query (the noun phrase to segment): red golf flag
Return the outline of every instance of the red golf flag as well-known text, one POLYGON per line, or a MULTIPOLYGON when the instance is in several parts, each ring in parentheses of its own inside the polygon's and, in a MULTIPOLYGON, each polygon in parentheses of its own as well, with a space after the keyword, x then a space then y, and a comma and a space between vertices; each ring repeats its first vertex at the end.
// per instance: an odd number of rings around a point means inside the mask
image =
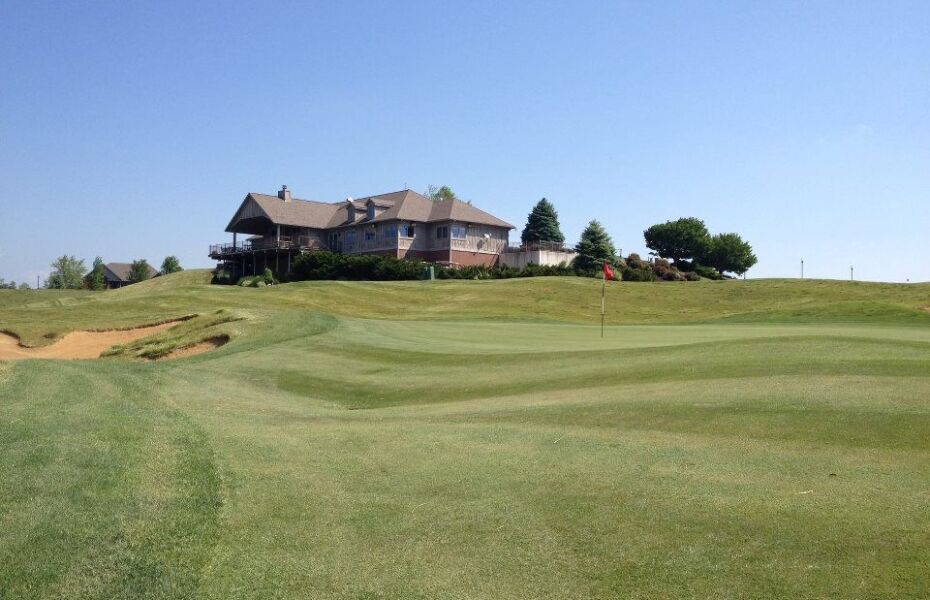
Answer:
POLYGON ((609 279, 612 280, 614 276, 613 272, 607 262, 606 261, 603 265, 603 272, 605 280, 609 279))

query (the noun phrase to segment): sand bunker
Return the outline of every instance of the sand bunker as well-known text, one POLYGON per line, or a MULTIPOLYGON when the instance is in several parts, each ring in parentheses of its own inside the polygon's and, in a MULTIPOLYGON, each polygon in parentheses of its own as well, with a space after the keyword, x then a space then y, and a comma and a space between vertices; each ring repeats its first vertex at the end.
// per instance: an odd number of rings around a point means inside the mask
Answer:
POLYGON ((0 333, 0 360, 45 359, 90 359, 99 358, 101 353, 113 346, 126 343, 158 332, 175 325, 177 321, 173 321, 157 325, 132 329, 104 331, 78 331, 69 333, 54 343, 44 347, 30 348, 21 346, 18 339, 12 335, 0 333))
POLYGON ((177 349, 155 360, 164 360, 179 359, 204 353, 215 349, 225 344, 229 341, 229 337, 224 335, 209 338, 193 345, 177 349))

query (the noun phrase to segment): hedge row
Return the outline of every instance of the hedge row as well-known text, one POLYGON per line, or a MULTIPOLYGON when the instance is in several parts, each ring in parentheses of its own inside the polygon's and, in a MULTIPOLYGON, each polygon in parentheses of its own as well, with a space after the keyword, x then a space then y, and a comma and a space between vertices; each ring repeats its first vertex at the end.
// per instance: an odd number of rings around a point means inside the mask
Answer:
MULTIPOLYGON (((429 279, 431 272, 436 279, 502 279, 545 276, 573 276, 601 277, 601 271, 579 272, 570 265, 544 266, 530 264, 521 269, 505 266, 488 267, 480 266, 449 267, 417 260, 400 259, 395 257, 375 255, 351 255, 322 251, 301 254, 295 260, 289 274, 280 276, 283 281, 328 280, 392 281, 429 279)), ((696 281, 702 277, 719 278, 719 273, 706 269, 702 272, 682 272, 661 258, 652 262, 644 261, 635 253, 624 259, 614 261, 615 272, 625 281, 696 281)), ((241 278, 237 284, 252 287, 275 283, 271 271, 267 270, 263 275, 241 278)), ((225 272, 217 272, 214 283, 233 283, 225 272)))

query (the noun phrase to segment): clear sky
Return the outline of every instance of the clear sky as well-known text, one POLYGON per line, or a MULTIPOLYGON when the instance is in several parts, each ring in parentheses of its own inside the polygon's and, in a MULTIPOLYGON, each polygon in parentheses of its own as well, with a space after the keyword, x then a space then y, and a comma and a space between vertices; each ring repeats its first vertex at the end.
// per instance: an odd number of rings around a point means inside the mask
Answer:
POLYGON ((522 228, 531 205, 544 195, 556 205, 566 237, 574 243, 587 220, 601 219, 622 251, 644 251, 643 228, 685 215, 703 218, 712 232, 737 231, 752 243, 760 260, 750 277, 797 276, 802 256, 810 277, 847 278, 852 264, 859 279, 930 281, 930 2, 484 2, 291 2, 282 4, 218 2, 48 2, 3 0, 0 17, 0 277, 34 283, 58 254, 123 262, 144 257, 157 266, 166 254, 177 254, 185 266, 208 266, 207 245, 229 239, 222 230, 247 191, 273 192, 286 183, 297 197, 331 201, 447 183, 462 197, 522 228))

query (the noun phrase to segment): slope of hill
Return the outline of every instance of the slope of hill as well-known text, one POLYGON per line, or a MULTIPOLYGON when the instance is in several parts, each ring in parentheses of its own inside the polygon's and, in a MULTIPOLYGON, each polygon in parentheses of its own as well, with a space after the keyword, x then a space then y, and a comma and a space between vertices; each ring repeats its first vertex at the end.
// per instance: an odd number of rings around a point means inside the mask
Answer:
POLYGON ((0 325, 37 344, 69 330, 129 326, 196 314, 200 316, 100 360, 0 362, 0 595, 18 598, 307 598, 583 598, 922 597, 930 586, 930 507, 926 474, 930 468, 930 346, 930 287, 817 281, 760 281, 684 284, 610 284, 606 337, 599 336, 599 281, 576 279, 378 283, 316 282, 257 289, 207 286, 204 272, 185 272, 113 292, 56 297, 41 294, 0 304, 0 325), (163 363, 128 359, 220 332, 232 341, 208 354, 163 363))

